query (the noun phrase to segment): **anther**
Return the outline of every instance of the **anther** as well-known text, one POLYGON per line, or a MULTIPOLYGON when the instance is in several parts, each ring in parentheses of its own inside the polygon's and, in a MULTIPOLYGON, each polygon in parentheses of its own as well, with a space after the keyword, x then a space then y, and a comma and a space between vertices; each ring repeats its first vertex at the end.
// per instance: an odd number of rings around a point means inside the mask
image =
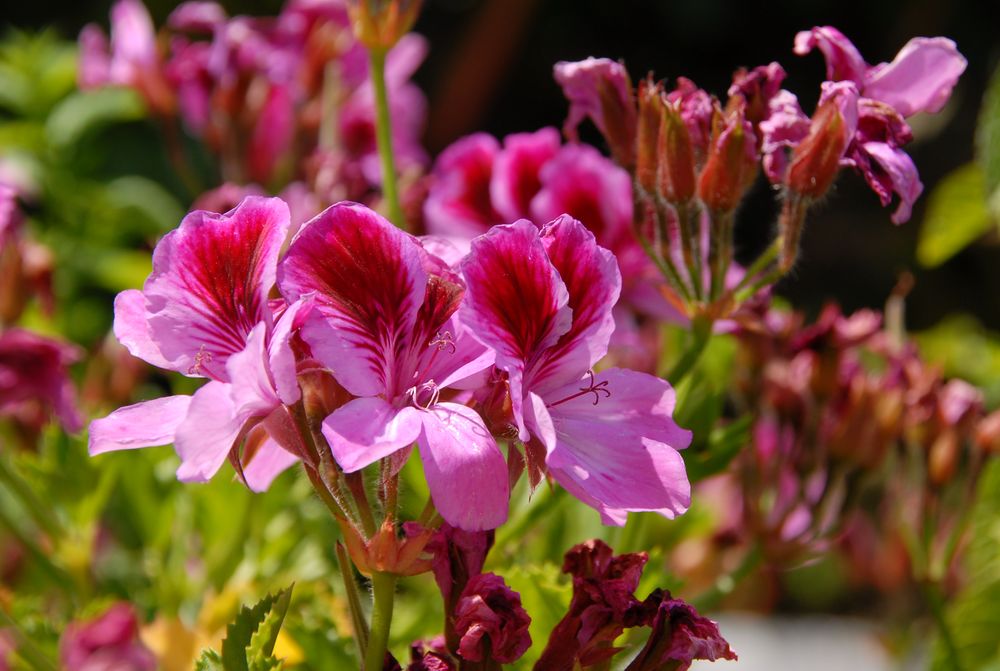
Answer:
POLYGON ((606 399, 612 396, 611 390, 607 388, 609 381, 605 380, 598 383, 595 379, 595 375, 592 370, 588 370, 589 382, 587 386, 579 388, 579 392, 548 405, 550 408, 590 393, 594 394, 593 406, 597 406, 601 398, 602 393, 606 399))

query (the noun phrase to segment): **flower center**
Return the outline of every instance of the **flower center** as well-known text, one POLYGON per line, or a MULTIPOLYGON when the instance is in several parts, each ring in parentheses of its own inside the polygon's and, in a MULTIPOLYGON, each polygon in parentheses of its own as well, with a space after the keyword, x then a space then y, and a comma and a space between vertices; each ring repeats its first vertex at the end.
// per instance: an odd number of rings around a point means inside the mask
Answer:
POLYGON ((418 408, 428 410, 439 402, 440 391, 435 382, 432 380, 410 388, 407 393, 413 405, 418 408))

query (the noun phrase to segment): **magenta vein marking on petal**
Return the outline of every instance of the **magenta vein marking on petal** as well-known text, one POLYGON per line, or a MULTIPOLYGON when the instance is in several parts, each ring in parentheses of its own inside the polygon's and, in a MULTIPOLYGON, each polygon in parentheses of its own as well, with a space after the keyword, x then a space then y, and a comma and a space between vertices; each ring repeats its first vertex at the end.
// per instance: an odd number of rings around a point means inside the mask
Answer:
POLYGON ((610 398, 612 393, 608 386, 610 381, 604 380, 595 384, 595 375, 592 369, 587 371, 590 378, 587 386, 579 388, 579 392, 552 403, 547 404, 547 407, 551 408, 579 397, 590 393, 594 393, 594 400, 593 405, 597 406, 601 398, 601 393, 605 394, 605 398, 610 398))

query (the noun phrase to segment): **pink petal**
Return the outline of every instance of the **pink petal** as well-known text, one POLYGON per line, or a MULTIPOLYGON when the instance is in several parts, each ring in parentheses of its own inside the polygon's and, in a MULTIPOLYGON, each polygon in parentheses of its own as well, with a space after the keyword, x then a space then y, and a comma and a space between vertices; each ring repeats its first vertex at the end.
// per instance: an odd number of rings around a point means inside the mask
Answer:
POLYGON ((101 87, 110 83, 110 74, 111 66, 110 47, 106 35, 97 25, 89 24, 82 29, 78 40, 79 44, 78 84, 82 91, 101 87))
POLYGON ((308 315, 313 306, 311 300, 299 300, 288 307, 277 321, 268 344, 268 364, 273 381, 276 394, 284 405, 293 405, 302 396, 297 379, 295 355, 289 343, 291 338, 308 315))
POLYGON ((290 85, 273 84, 268 89, 265 100, 257 116, 257 120, 250 137, 247 152, 247 161, 250 179, 261 184, 270 183, 276 171, 291 148, 296 128, 295 108, 290 85))
POLYGON ((156 67, 159 61, 154 28, 150 15, 140 0, 118 0, 111 10, 111 47, 112 53, 111 78, 114 82, 127 85, 136 83, 136 77, 140 76, 145 69, 156 67))
POLYGON ((113 327, 114 333, 119 342, 126 347, 132 355, 160 368, 168 369, 172 366, 163 356, 156 342, 151 338, 145 303, 145 297, 140 290, 127 290, 118 294, 114 303, 114 309, 115 315, 113 327))
POLYGON ((184 32, 209 33, 226 21, 227 15, 223 7, 216 2, 202 1, 189 1, 183 3, 171 12, 167 20, 167 26, 173 30, 184 32))
POLYGON ((214 476, 225 461, 230 451, 240 436, 247 417, 235 406, 231 393, 232 385, 217 381, 210 381, 198 390, 192 398, 186 418, 177 429, 174 444, 181 461, 177 474, 178 479, 185 482, 206 482, 214 476))
POLYGON ((621 277, 615 255, 598 245, 593 234, 578 221, 565 215, 544 226, 541 232, 541 239, 549 258, 567 288, 572 316, 571 328, 556 343, 533 362, 526 376, 526 387, 544 395, 545 391, 578 379, 581 372, 592 368, 607 352, 609 341, 615 325, 612 310, 621 292, 621 277))
POLYGON ((948 38, 940 37, 930 38, 919 37, 909 40, 891 63, 882 63, 870 69, 864 81, 863 95, 886 103, 895 108, 900 115, 907 117, 918 112, 938 112, 946 104, 957 81, 966 68, 968 62, 958 51, 954 42, 948 38))
MULTIPOLYGON (((923 188, 915 165, 910 157, 902 150, 880 142, 867 142, 862 145, 863 150, 876 162, 891 185, 892 191, 898 195, 899 199, 898 207, 891 217, 892 223, 901 224, 910 219, 912 205, 922 192, 923 188)), ((869 177, 870 172, 865 175, 870 184, 876 176, 869 177)))
POLYGON ((490 530, 498 527, 507 520, 509 492, 506 463, 502 454, 477 413, 468 407, 451 403, 439 403, 429 410, 420 413, 423 429, 418 441, 422 462, 434 505, 448 524, 469 531, 490 530))
POLYGON ((593 147, 586 145, 566 145, 541 171, 542 188, 531 202, 532 218, 537 222, 548 222, 563 214, 567 214, 580 221, 593 232, 602 246, 614 249, 625 239, 630 239, 633 211, 631 180, 627 172, 605 157, 593 147))
POLYGON ((690 503, 690 487, 682 459, 677 451, 690 445, 691 434, 673 422, 674 394, 668 383, 651 375, 620 369, 610 369, 595 376, 593 382, 588 378, 547 395, 544 399, 556 433, 556 444, 549 452, 546 463, 558 482, 613 521, 621 519, 620 511, 655 511, 671 518, 684 512, 690 503), (607 391, 584 391, 589 388, 607 391))
POLYGON ((427 289, 428 277, 422 266, 423 251, 416 239, 394 227, 382 217, 362 205, 342 202, 327 209, 302 229, 283 260, 279 275, 279 284, 287 300, 291 301, 315 291, 315 308, 302 330, 303 337, 311 346, 315 357, 329 367, 342 385, 355 396, 370 396, 385 393, 395 397, 400 385, 404 391, 413 382, 397 379, 396 355, 408 345, 427 289))
POLYGON ((623 109, 631 107, 631 94, 628 75, 622 64, 606 58, 590 58, 577 62, 560 61, 554 65, 554 77, 570 104, 570 108, 565 127, 570 137, 575 136, 577 127, 586 117, 590 117, 592 121, 604 135, 608 130, 601 98, 602 88, 607 87, 623 109))
POLYGON ((187 414, 192 397, 181 395, 154 399, 118 409, 106 417, 94 421, 90 424, 88 451, 91 456, 111 451, 173 444, 175 433, 187 414))
POLYGON ((250 332, 245 349, 233 355, 227 360, 227 373, 231 383, 229 392, 234 407, 238 413, 244 416, 262 416, 268 414, 281 403, 276 394, 270 371, 265 341, 267 334, 266 324, 261 322, 250 332))
POLYGON ((267 439, 250 461, 243 468, 243 474, 249 488, 255 492, 262 492, 267 490, 276 477, 294 465, 300 460, 273 440, 267 439))
MULTIPOLYGON (((154 251, 152 272, 144 287, 149 339, 155 342, 170 369, 190 375, 205 375, 214 379, 227 380, 226 361, 229 356, 243 350, 250 330, 260 322, 269 322, 268 294, 274 283, 278 255, 289 225, 288 207, 277 198, 246 197, 234 210, 222 215, 201 211, 192 212, 182 221, 180 227, 163 238, 154 251)), ((126 325, 137 344, 140 331, 132 318, 126 325)), ((134 312, 136 297, 126 299, 126 307, 134 312)), ((146 346, 137 346, 138 355, 150 354, 146 346)))
POLYGON ((494 162, 499 151, 499 145, 495 138, 485 133, 477 133, 458 140, 443 151, 435 163, 434 179, 424 206, 424 215, 428 231, 434 234, 461 237, 472 237, 484 232, 492 225, 501 221, 491 202, 491 182, 494 162))
POLYGON ((354 472, 380 459, 409 446, 417 439, 421 429, 420 411, 412 407, 396 408, 377 396, 354 399, 335 411, 323 421, 322 431, 328 442, 335 459, 345 472, 354 472))
POLYGON ((794 50, 797 55, 806 55, 816 47, 824 54, 827 66, 827 79, 835 81, 850 80, 859 85, 863 83, 868 67, 858 50, 839 30, 831 26, 823 26, 800 32, 795 37, 794 50))
POLYGON ((522 390, 522 375, 525 364, 541 351, 555 344, 571 327, 572 317, 566 287, 550 261, 534 224, 524 220, 512 224, 498 226, 473 241, 472 250, 461 266, 468 286, 462 319, 476 338, 497 352, 496 367, 508 372, 515 419, 525 440, 526 434, 521 416, 522 390))
POLYGON ((759 125, 762 137, 761 152, 763 156, 763 167, 768 178, 774 185, 783 183, 788 160, 786 151, 798 145, 808 134, 810 126, 810 120, 802 111, 795 95, 786 90, 780 90, 770 101, 768 107, 768 116, 759 125))
POLYGON ((518 133, 505 137, 503 149, 496 156, 489 188, 491 201, 501 220, 506 223, 531 216, 530 203, 541 188, 540 172, 545 164, 555 156, 559 149, 561 141, 558 131, 548 126, 533 133, 518 133))

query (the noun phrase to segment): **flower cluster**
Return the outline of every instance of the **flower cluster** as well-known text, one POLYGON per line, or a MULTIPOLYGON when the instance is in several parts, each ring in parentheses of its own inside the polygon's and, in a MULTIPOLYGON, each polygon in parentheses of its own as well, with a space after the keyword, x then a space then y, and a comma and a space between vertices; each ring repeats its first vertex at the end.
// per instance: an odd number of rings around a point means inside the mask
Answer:
MULTIPOLYGON (((118 0, 112 10, 110 43, 100 28, 90 24, 81 34, 80 86, 85 89, 117 85, 138 90, 152 113, 169 125, 178 120, 218 158, 223 182, 287 190, 311 216, 325 205, 346 198, 360 200, 381 184, 375 133, 375 96, 365 46, 354 35, 346 2, 291 1, 275 19, 227 15, 221 5, 213 2, 185 2, 172 12, 159 36, 140 0, 118 0)), ((402 37, 386 56, 385 78, 390 94, 396 166, 402 171, 421 168, 427 160, 419 141, 426 109, 424 95, 409 80, 428 49, 424 38, 411 34, 402 37)))
POLYGON ((417 444, 435 506, 449 524, 469 530, 495 528, 507 518, 508 468, 497 438, 523 446, 507 450, 514 472, 526 467, 534 483, 546 474, 600 512, 605 522, 623 524, 628 511, 653 510, 672 517, 688 508, 689 488, 680 454, 691 436, 672 421, 673 391, 662 379, 625 369, 594 370, 607 349, 621 283, 616 259, 577 221, 564 215, 540 229, 528 221, 498 226, 473 241, 466 256, 436 240, 411 237, 362 205, 341 202, 292 233, 287 205, 280 200, 250 197, 225 215, 194 211, 156 246, 152 272, 143 289, 123 292, 116 300, 115 335, 134 355, 162 368, 210 380, 192 396, 170 396, 123 408, 90 425, 90 453, 173 443, 181 459, 180 480, 207 481, 228 458, 252 490, 264 489, 278 473, 301 460, 310 472, 328 479, 330 473, 352 474, 377 461, 396 473, 417 444))
MULTIPOLYGON (((829 68, 813 118, 804 115, 793 92, 781 88, 786 73, 779 63, 736 71, 725 104, 682 76, 671 89, 648 76, 635 89, 622 63, 596 58, 555 65, 555 75, 571 105, 564 132, 575 140, 577 125, 588 118, 605 138, 615 161, 630 175, 634 204, 634 231, 668 282, 672 301, 686 316, 716 320, 732 314, 739 304, 789 271, 795 262, 803 223, 810 205, 827 193, 842 166, 859 171, 886 206, 896 196, 900 204, 891 219, 898 224, 906 220, 922 188, 911 158, 901 149, 913 136, 904 118, 921 111, 936 112, 942 108, 967 63, 948 38, 915 38, 890 62, 868 67, 851 43, 834 28, 822 27, 798 34, 794 51, 802 55, 817 46, 826 56, 829 68), (777 240, 739 279, 731 281, 734 213, 761 170, 779 190, 782 201, 777 240)), ((491 185, 493 200, 501 190, 491 185)))
POLYGON ((944 380, 939 370, 923 361, 912 343, 901 343, 883 329, 879 314, 865 310, 846 317, 832 304, 809 326, 799 314, 768 310, 739 331, 741 362, 737 381, 741 399, 754 413, 751 447, 738 459, 737 476, 741 493, 739 528, 757 538, 769 559, 778 562, 793 561, 830 545, 852 521, 861 498, 883 502, 876 507, 887 538, 912 530, 911 557, 918 571, 930 561, 947 568, 952 556, 927 557, 956 549, 944 542, 949 535, 961 536, 963 529, 956 516, 967 506, 985 459, 1000 448, 997 413, 986 414, 980 392, 960 379, 944 380), (934 530, 926 548, 921 538, 934 530))

